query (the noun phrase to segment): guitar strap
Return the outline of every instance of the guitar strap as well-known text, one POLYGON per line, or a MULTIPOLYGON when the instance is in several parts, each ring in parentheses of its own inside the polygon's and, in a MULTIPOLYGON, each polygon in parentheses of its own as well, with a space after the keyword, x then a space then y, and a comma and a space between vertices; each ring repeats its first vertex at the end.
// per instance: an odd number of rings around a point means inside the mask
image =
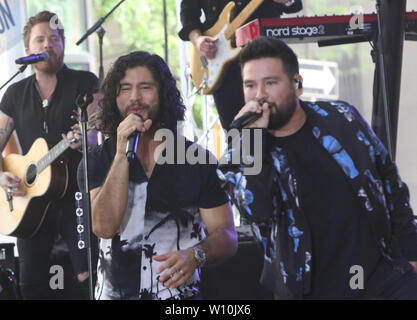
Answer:
POLYGON ((72 79, 68 82, 66 82, 65 92, 69 95, 67 96, 73 98, 73 104, 72 106, 74 110, 76 110, 76 106, 75 102, 79 93, 82 93, 83 89, 79 90, 79 86, 83 84, 83 83, 82 79, 79 79, 80 72, 76 72, 72 73, 67 73, 67 76, 71 76, 75 79, 72 79))
POLYGON ((57 141, 49 141, 48 136, 48 128, 47 117, 48 111, 54 103, 54 98, 55 94, 65 94, 68 98, 73 100, 72 109, 76 110, 75 100, 77 97, 77 93, 83 90, 79 90, 79 86, 83 83, 79 77, 79 72, 70 73, 65 65, 57 75, 58 79, 57 87, 53 95, 48 103, 42 100, 42 107, 44 119, 42 128, 43 136, 47 141, 50 146, 50 144, 55 145, 57 141), (63 79, 65 76, 65 80, 63 79))
POLYGON ((206 21, 217 21, 219 17, 220 14, 226 5, 230 2, 234 2, 235 4, 235 15, 240 12, 243 8, 245 8, 250 1, 251 0, 207 0, 207 12, 206 21))
POLYGON ((251 0, 228 0, 224 1, 216 0, 208 0, 208 4, 210 19, 212 21, 217 21, 218 18, 220 14, 226 5, 230 2, 234 2, 235 4, 234 16, 235 16, 247 6, 250 1, 251 0), (213 8, 217 8, 214 11, 213 8))
POLYGON ((219 0, 208 0, 207 4, 208 6, 206 21, 216 21, 221 11, 219 0))

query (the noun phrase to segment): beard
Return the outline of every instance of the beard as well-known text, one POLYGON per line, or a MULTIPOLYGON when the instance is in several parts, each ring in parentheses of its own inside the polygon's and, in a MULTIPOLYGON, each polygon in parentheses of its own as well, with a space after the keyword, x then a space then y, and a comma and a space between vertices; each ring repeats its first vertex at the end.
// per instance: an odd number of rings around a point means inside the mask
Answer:
POLYGON ((273 130, 279 130, 289 122, 294 113, 296 109, 297 104, 297 100, 294 89, 288 95, 284 101, 279 105, 273 102, 269 102, 267 101, 270 107, 271 111, 268 127, 268 129, 273 130))
POLYGON ((34 63, 34 68, 42 72, 49 74, 56 74, 62 68, 63 64, 64 55, 63 52, 59 56, 53 51, 48 51, 49 56, 50 56, 48 61, 44 62, 39 62, 35 64, 34 63))
MULTIPOLYGON (((153 125, 156 124, 160 117, 160 111, 159 113, 160 108, 157 104, 153 105, 147 104, 140 104, 140 107, 144 109, 146 112, 146 118, 145 118, 141 115, 140 115, 143 121, 150 119, 152 120, 153 125)), ((124 115, 123 113, 123 118, 126 118, 129 114, 131 109, 135 109, 135 106, 137 106, 137 104, 130 104, 125 110, 124 115)))

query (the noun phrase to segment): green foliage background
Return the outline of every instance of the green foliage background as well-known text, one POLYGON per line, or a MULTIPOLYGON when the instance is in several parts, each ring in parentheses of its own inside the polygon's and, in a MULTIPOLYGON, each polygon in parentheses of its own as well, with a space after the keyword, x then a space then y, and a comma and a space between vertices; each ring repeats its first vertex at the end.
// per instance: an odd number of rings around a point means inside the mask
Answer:
MULTIPOLYGON (((165 59, 164 44, 164 27, 163 4, 163 0, 156 0, 152 1, 148 0, 126 0, 109 18, 109 20, 116 20, 120 25, 122 31, 121 36, 123 42, 127 44, 129 51, 138 50, 150 51, 159 55, 165 59)), ((167 14, 168 48, 168 63, 175 73, 179 74, 179 60, 178 49, 179 39, 177 35, 176 0, 166 0, 167 14)), ((102 17, 113 8, 117 1, 113 0, 93 0, 95 18, 102 17)))
MULTIPOLYGON (((120 25, 120 42, 125 46, 124 51, 144 50, 154 52, 165 58, 164 43, 164 27, 163 0, 127 0, 106 20, 105 27, 112 21, 120 25)), ((358 46, 346 45, 318 48, 316 43, 308 46, 295 44, 294 48, 300 58, 334 61, 340 63, 347 62, 350 66, 342 71, 345 75, 358 75, 362 72, 373 69, 369 53, 370 49, 368 44, 363 44, 358 46)), ((76 47, 75 43, 86 30, 84 13, 86 4, 84 0, 27 0, 28 16, 32 15, 39 11, 47 9, 58 13, 66 26, 67 50, 74 52, 86 49, 86 42, 80 47, 76 47)), ((177 20, 176 0, 166 0, 168 44, 168 63, 174 75, 179 79, 180 70, 179 63, 179 46, 180 42, 177 33, 180 26, 177 20)), ((316 15, 320 16, 327 15, 340 15, 350 14, 350 8, 355 5, 361 5, 364 0, 303 0, 304 8, 302 14, 309 16, 316 15)), ((94 17, 94 21, 103 16, 111 10, 118 0, 92 0, 94 17)), ((197 98, 193 111, 194 117, 198 125, 201 126, 201 100, 197 98)), ((107 55, 111 55, 112 49, 111 39, 107 35, 104 39, 104 51, 107 55)))
POLYGON ((43 0, 26 0, 27 12, 28 18, 41 11, 47 10, 56 13, 63 23, 65 29, 66 45, 66 51, 77 52, 86 50, 86 42, 79 46, 74 45, 86 30, 85 20, 85 0, 43 0))
MULTIPOLYGON (((115 20, 120 26, 122 43, 125 43, 128 51, 139 50, 145 50, 154 52, 165 58, 164 43, 163 0, 127 0, 105 21, 115 20)), ((85 49, 85 45, 78 48, 74 44, 85 29, 84 17, 80 16, 85 10, 85 0, 27 0, 27 9, 29 16, 39 11, 47 9, 58 13, 66 26, 67 48, 74 52, 85 49)), ((349 45, 336 46, 317 50, 311 50, 307 58, 337 61, 347 58, 355 59, 359 56, 360 60, 365 62, 364 66, 369 65, 369 47, 364 49, 349 45)), ((168 49, 169 53, 168 60, 169 65, 175 74, 179 74, 179 40, 177 33, 180 26, 177 24, 176 0, 166 0, 167 12, 168 49)), ((362 4, 363 0, 347 0, 343 1, 325 0, 303 0, 304 6, 303 14, 309 15, 316 15, 349 14, 352 6, 362 4)), ((119 0, 92 0, 94 16, 94 21, 103 16, 112 9, 119 0)), ((110 46, 109 40, 105 37, 105 43, 104 52, 109 52, 110 46)), ((305 50, 296 48, 301 59, 306 56, 305 50)), ((350 72, 359 72, 357 67, 350 72)))

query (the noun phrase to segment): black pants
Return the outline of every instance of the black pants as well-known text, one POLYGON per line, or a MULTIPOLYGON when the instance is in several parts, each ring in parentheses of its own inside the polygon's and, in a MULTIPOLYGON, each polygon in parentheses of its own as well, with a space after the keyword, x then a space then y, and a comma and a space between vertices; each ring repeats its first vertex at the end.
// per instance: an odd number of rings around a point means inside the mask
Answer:
POLYGON ((229 127, 234 118, 239 111, 244 105, 244 98, 242 80, 240 66, 237 59, 230 64, 220 87, 214 92, 213 96, 220 119, 221 124, 224 129, 228 130, 229 127))
POLYGON ((394 284, 389 288, 387 288, 384 292, 377 296, 377 299, 392 300, 417 300, 417 273, 413 270, 411 270, 406 273, 394 284))
MULTIPOLYGON (((61 235, 68 248, 74 274, 76 275, 88 271, 87 262, 86 249, 79 250, 77 246, 78 241, 76 227, 75 203, 70 201, 61 201, 52 204, 40 229, 35 236, 29 239, 17 238, 17 246, 19 255, 20 277, 20 287, 21 293, 24 299, 51 299, 50 281, 54 273, 50 274, 51 263, 50 262, 50 256, 54 242, 58 235, 61 235)), ((66 271, 64 268, 64 275, 66 271)))

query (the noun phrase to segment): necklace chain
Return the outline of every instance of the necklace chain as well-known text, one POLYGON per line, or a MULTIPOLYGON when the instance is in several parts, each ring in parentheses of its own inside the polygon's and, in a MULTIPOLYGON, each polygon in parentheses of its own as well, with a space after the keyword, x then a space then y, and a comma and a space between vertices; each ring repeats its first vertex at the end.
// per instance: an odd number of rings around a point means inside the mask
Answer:
POLYGON ((56 87, 55 85, 46 96, 43 96, 38 82, 36 80, 36 87, 40 96, 42 101, 46 100, 50 101, 50 99, 56 87))

